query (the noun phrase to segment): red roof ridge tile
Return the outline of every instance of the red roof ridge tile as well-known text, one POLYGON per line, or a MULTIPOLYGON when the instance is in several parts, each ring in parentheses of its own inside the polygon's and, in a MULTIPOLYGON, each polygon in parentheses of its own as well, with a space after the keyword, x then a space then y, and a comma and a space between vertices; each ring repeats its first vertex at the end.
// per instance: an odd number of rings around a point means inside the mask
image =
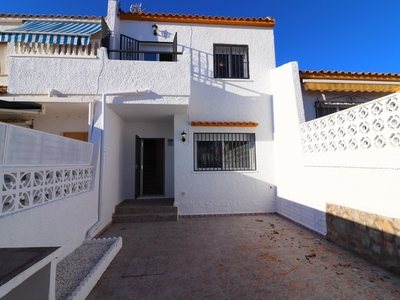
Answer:
POLYGON ((120 12, 120 19, 125 20, 134 20, 168 22, 191 23, 215 24, 232 25, 252 26, 267 27, 273 27, 275 24, 275 20, 271 17, 238 17, 216 16, 210 16, 195 14, 182 14, 170 13, 136 12, 132 13, 128 12, 120 12))

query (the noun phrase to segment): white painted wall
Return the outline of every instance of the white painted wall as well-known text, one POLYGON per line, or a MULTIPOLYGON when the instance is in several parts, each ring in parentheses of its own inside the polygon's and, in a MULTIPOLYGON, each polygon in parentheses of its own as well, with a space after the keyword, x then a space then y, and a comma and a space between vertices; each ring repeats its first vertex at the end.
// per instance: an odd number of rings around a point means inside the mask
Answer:
POLYGON ((61 259, 70 253, 84 241, 87 230, 96 222, 97 216, 97 197, 96 188, 93 191, 55 201, 39 207, 35 207, 9 215, 0 218, 0 248, 15 247, 50 247, 61 246, 61 259))
POLYGON ((151 93, 142 98, 136 98, 146 103, 153 104, 160 103, 187 104, 190 91, 189 72, 189 66, 184 61, 170 62, 128 61, 108 60, 106 51, 103 47, 99 52, 97 58, 78 57, 51 57, 23 55, 10 55, 9 92, 15 94, 43 95, 54 89, 62 94, 71 95, 96 95, 106 92, 116 92, 138 90, 151 88, 151 93))
POLYGON ((61 103, 45 103, 45 115, 33 115, 33 129, 43 131, 54 134, 60 135, 62 136, 64 132, 88 132, 88 108, 89 104, 81 104, 67 103, 69 104, 61 103))
POLYGON ((400 211, 397 199, 400 192, 400 187, 397 183, 399 176, 399 170, 368 168, 356 168, 343 166, 339 167, 308 167, 304 166, 302 147, 300 135, 300 123, 304 122, 304 115, 301 91, 298 75, 298 67, 296 63, 290 63, 273 70, 271 79, 274 91, 274 97, 275 181, 277 187, 277 212, 298 222, 305 226, 323 234, 326 234, 325 213, 326 202, 345 206, 364 211, 389 217, 400 218, 400 211))
MULTIPOLYGON (((273 154, 271 150, 272 142, 270 132, 265 129, 266 125, 258 128, 216 128, 194 127, 189 126, 187 115, 176 115, 174 119, 175 151, 175 204, 178 208, 179 214, 183 215, 204 214, 275 212, 275 189, 271 182, 273 182, 273 154), (193 132, 244 132, 256 134, 256 149, 257 171, 223 171, 195 172, 193 161, 193 132), (184 143, 180 139, 180 133, 184 130, 187 134, 187 139, 184 143)), ((263 112, 267 117, 270 112, 265 104, 263 112)))
MULTIPOLYGON (((104 125, 106 129, 104 132, 104 153, 101 196, 101 224, 99 229, 107 225, 111 222, 115 207, 119 203, 123 200, 124 176, 123 170, 124 170, 125 161, 123 149, 124 145, 123 134, 123 128, 124 124, 122 119, 113 111, 107 106, 105 108, 105 123, 104 125)), ((100 103, 98 103, 98 107, 100 110, 100 103)))

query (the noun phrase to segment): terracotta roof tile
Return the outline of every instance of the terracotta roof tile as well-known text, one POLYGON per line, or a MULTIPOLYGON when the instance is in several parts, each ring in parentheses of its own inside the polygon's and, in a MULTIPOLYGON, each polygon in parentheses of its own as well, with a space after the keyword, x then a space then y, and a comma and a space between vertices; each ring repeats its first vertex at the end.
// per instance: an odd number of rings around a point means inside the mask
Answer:
POLYGON ((316 71, 300 71, 299 73, 301 79, 315 79, 348 80, 367 80, 376 81, 374 80, 381 81, 400 81, 400 74, 396 73, 389 73, 367 72, 358 72, 336 71, 331 71, 320 70, 316 71))
POLYGON ((255 122, 210 122, 192 121, 191 124, 191 126, 202 127, 257 127, 259 124, 255 122))
POLYGON ((99 21, 103 18, 99 16, 81 16, 61 15, 57 15, 53 14, 47 15, 24 14, 23 14, 22 14, 0 13, 0 18, 11 19, 60 19, 81 20, 95 20, 99 21))
POLYGON ((7 94, 7 86, 0 86, 0 94, 7 94))
POLYGON ((121 20, 155 21, 160 22, 183 23, 212 24, 221 25, 249 26, 262 27, 272 27, 275 25, 275 21, 272 17, 256 18, 233 17, 215 16, 194 15, 184 14, 156 13, 144 13, 146 12, 138 13, 137 12, 133 13, 121 12, 119 16, 121 20))

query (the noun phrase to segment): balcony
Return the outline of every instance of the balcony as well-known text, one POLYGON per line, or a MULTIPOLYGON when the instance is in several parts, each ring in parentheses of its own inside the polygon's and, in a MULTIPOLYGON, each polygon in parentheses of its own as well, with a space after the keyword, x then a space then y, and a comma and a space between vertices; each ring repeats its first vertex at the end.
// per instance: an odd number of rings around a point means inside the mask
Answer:
POLYGON ((120 37, 120 49, 112 49, 108 50, 109 56, 111 58, 120 60, 143 61, 163 61, 178 62, 178 55, 182 55, 183 52, 177 52, 177 35, 176 33, 172 42, 140 41, 125 35, 121 34, 120 37))
POLYGON ((190 92, 190 64, 189 57, 176 51, 153 51, 140 49, 136 50, 123 49, 115 50, 108 50, 104 48, 98 48, 99 44, 92 44, 87 46, 69 46, 17 45, 9 57, 10 65, 8 92, 12 94, 47 95, 50 90, 56 90, 58 96, 91 95, 97 95, 108 92, 130 91, 144 89, 150 89, 151 93, 143 100, 162 105, 166 100, 169 104, 187 104, 190 92))

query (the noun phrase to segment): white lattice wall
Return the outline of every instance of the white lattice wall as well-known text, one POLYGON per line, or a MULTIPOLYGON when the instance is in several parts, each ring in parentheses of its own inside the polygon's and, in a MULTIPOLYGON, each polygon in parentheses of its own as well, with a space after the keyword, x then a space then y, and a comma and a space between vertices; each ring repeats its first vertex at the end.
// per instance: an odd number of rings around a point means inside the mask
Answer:
POLYGON ((311 166, 371 167, 376 168, 400 168, 400 94, 396 93, 325 117, 301 124, 302 140, 305 164, 311 166))
POLYGON ((0 171, 1 202, 0 203, 0 216, 47 203, 56 200, 86 192, 90 190, 92 179, 92 167, 78 168, 55 168, 47 168, 43 169, 39 168, 6 169, 0 171))

